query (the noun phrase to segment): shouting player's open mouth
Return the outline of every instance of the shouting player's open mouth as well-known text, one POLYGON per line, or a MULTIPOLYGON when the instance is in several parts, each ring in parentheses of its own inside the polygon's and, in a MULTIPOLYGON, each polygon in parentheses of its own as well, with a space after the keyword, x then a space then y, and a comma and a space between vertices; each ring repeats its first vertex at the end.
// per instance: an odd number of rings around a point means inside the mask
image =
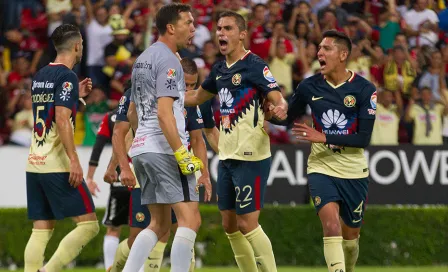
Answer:
POLYGON ((321 67, 321 71, 325 69, 326 65, 326 61, 321 59, 318 60, 321 67))
POLYGON ((192 35, 188 38, 187 45, 191 45, 193 43, 194 35, 195 34, 192 35))
POLYGON ((221 39, 219 39, 219 43, 220 51, 226 51, 228 44, 229 43, 225 40, 221 39))

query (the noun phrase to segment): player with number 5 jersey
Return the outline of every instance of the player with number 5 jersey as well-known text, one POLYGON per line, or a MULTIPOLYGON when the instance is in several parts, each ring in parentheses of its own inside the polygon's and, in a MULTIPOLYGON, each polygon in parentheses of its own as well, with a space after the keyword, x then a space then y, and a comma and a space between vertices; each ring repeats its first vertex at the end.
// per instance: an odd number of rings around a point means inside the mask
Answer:
POLYGON ((219 95, 221 119, 220 125, 218 179, 217 184, 218 204, 222 217, 223 226, 233 249, 236 261, 241 271, 276 271, 276 265, 271 243, 268 237, 264 232, 258 222, 260 211, 263 206, 263 200, 269 174, 271 159, 269 136, 264 129, 264 116, 263 105, 266 100, 271 102, 275 117, 281 120, 286 118, 287 105, 280 92, 279 87, 265 62, 259 57, 249 51, 245 50, 243 42, 247 34, 246 23, 242 16, 234 12, 223 12, 219 17, 216 34, 219 42, 219 49, 226 59, 214 65, 211 72, 200 88, 194 92, 187 92, 185 100, 186 106, 192 106, 203 103, 216 95, 219 95))
POLYGON ((88 242, 97 235, 99 228, 91 195, 83 178, 83 174, 76 151, 73 137, 78 103, 78 98, 86 96, 92 89, 90 78, 78 83, 77 75, 70 69, 81 60, 83 48, 83 41, 79 30, 76 26, 65 24, 55 28, 51 38, 57 52, 56 60, 38 71, 33 78, 32 91, 34 125, 31 144, 26 171, 28 218, 33 220, 33 231, 25 249, 25 272, 48 271, 61 271, 63 267, 75 259, 88 242), (61 240, 58 248, 50 260, 43 266, 45 248, 52 235, 56 220, 60 220, 71 216, 78 226, 61 240))

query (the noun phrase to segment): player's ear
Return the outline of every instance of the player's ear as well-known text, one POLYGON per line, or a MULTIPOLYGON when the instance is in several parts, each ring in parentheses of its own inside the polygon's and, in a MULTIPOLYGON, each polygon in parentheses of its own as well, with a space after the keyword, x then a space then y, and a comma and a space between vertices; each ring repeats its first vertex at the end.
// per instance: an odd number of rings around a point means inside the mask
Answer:
POLYGON ((240 40, 243 40, 244 41, 247 35, 247 31, 245 30, 243 31, 241 31, 239 35, 240 40))
POLYGON ((166 28, 166 32, 171 33, 169 34, 174 34, 175 28, 173 24, 167 24, 166 28))
POLYGON ((346 50, 341 50, 340 54, 340 58, 341 62, 343 62, 347 61, 348 57, 348 51, 346 50))

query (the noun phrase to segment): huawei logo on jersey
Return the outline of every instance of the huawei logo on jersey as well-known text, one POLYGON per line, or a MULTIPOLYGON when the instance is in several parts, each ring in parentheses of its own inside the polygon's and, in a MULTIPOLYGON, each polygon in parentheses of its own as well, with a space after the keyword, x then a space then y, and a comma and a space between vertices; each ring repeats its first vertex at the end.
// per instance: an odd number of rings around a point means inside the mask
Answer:
POLYGON ((227 88, 222 88, 219 93, 219 98, 221 106, 231 107, 234 101, 234 98, 233 98, 231 93, 230 92, 227 88))
POLYGON ((349 130, 345 129, 348 122, 348 121, 343 113, 341 113, 337 110, 331 110, 331 109, 326 112, 323 113, 322 118, 321 120, 324 127, 323 132, 326 134, 350 134, 349 130))

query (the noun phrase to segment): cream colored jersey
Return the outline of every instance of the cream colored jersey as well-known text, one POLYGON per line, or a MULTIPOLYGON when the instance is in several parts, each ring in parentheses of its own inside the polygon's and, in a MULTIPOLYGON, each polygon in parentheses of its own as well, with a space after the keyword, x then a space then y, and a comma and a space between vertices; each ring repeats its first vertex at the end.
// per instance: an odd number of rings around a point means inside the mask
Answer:
POLYGON ((409 113, 414 122, 414 130, 413 141, 412 141, 414 145, 443 145, 442 130, 442 115, 444 111, 444 106, 441 104, 436 104, 431 108, 428 107, 431 126, 431 128, 428 135, 427 132, 427 118, 425 109, 421 105, 413 104, 411 108, 409 113))
POLYGON ((70 172, 70 162, 60 138, 56 124, 56 107, 60 106, 65 107, 71 110, 71 114, 70 121, 73 134, 78 103, 79 93, 79 83, 76 74, 63 64, 52 63, 39 70, 33 78, 32 87, 32 93, 34 124, 31 143, 26 171, 36 173, 47 173, 70 172))
POLYGON ((228 65, 225 61, 218 62, 213 68, 206 80, 202 83, 202 88, 212 93, 219 94, 221 119, 220 126, 219 149, 219 156, 220 160, 233 159, 247 161, 261 161, 271 156, 270 147, 270 140, 268 135, 264 129, 264 113, 262 107, 263 102, 267 95, 271 91, 279 91, 278 85, 271 73, 266 63, 256 55, 248 51, 246 55, 232 65, 228 65))
POLYGON ((371 145, 398 145, 398 134, 400 118, 400 115, 398 111, 397 105, 393 104, 386 108, 386 107, 381 104, 377 104, 376 119, 372 135, 371 141, 371 145))

